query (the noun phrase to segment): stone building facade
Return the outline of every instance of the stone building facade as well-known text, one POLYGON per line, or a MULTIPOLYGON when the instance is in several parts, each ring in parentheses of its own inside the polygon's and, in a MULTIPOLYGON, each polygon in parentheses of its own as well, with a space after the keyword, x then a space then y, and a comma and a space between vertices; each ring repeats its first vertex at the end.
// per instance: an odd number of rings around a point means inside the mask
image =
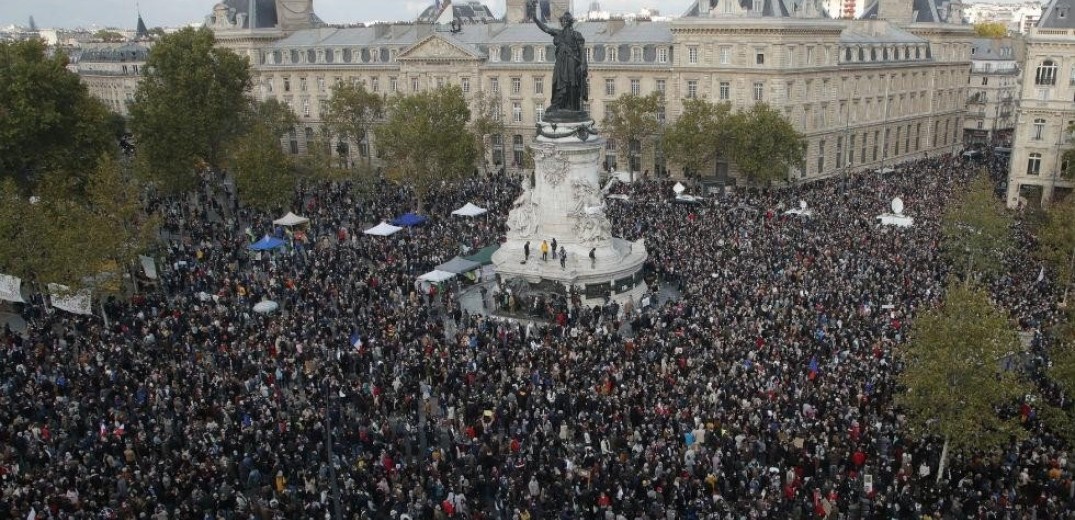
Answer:
POLYGON ((112 111, 125 117, 129 114, 128 105, 133 102, 136 89, 152 43, 148 41, 133 41, 121 43, 87 43, 73 53, 71 66, 79 75, 81 80, 86 86, 90 95, 100 100, 112 111))
POLYGON ((1025 72, 1022 77, 1017 114, 1015 136, 1010 165, 1007 193, 1007 204, 1011 208, 1027 204, 1034 206, 1067 195, 1075 184, 1062 172, 1067 168, 1062 155, 1074 145, 1072 129, 1075 125, 1075 9, 1074 0, 1053 0, 1046 9, 1038 26, 1030 30, 1025 39, 1026 49, 1025 72))
POLYGON ((964 145, 1011 146, 1015 121, 1015 107, 1019 89, 1019 76, 1020 72, 1016 41, 1010 38, 984 39, 975 39, 971 52, 971 67, 964 130, 964 145))
MULTIPOLYGON (((578 23, 588 47, 591 116, 601 122, 608 103, 625 93, 663 92, 667 104, 659 119, 670 123, 681 111, 684 98, 701 98, 745 108, 760 100, 779 108, 805 136, 808 146, 806 165, 787 174, 792 181, 842 174, 849 169, 876 169, 897 161, 954 151, 961 141, 973 31, 967 26, 947 22, 961 19, 959 2, 927 0, 879 0, 867 6, 863 20, 838 20, 828 17, 817 0, 698 0, 682 17, 668 22, 629 22, 618 20, 578 23)), ((293 31, 213 25, 221 44, 249 56, 254 69, 254 95, 262 99, 275 98, 293 107, 302 122, 286 147, 301 154, 321 123, 321 110, 337 82, 363 82, 370 90, 388 95, 413 92, 442 85, 458 85, 470 97, 482 92, 499 98, 505 133, 493 138, 492 162, 510 166, 523 164, 523 156, 550 97, 553 57, 550 38, 530 23, 503 22, 471 24, 464 21, 452 24, 409 23, 350 28, 317 26, 293 31)), ((603 159, 608 168, 678 174, 655 146, 644 146, 626 159, 612 142, 603 159)), ((734 166, 718 162, 701 175, 723 178, 734 174, 734 166)), ((353 154, 375 153, 375 142, 349 147, 353 154)))

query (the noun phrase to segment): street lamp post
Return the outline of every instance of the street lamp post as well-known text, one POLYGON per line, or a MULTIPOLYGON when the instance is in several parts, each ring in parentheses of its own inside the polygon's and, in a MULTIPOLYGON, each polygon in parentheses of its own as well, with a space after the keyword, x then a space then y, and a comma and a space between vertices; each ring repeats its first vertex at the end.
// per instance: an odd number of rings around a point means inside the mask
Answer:
POLYGON ((330 483, 333 501, 334 515, 336 519, 343 519, 342 511, 339 493, 334 452, 334 439, 331 415, 331 405, 332 401, 331 392, 327 380, 323 380, 325 407, 324 421, 326 433, 326 448, 329 467, 330 483))

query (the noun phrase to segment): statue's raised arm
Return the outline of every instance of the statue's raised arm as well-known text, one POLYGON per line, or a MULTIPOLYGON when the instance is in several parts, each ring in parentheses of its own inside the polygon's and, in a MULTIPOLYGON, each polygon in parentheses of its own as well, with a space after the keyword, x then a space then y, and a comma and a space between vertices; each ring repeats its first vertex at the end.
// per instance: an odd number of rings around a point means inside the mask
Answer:
POLYGON ((537 9, 537 0, 528 0, 527 4, 527 12, 531 18, 542 31, 555 37, 561 30, 551 28, 546 24, 544 22, 538 14, 537 9))
POLYGON ((527 0, 527 11, 541 30, 553 36, 553 45, 555 49, 555 62, 553 76, 552 101, 546 114, 546 121, 564 120, 578 120, 586 115, 583 112, 583 101, 588 98, 587 78, 588 72, 584 37, 573 27, 574 19, 570 12, 565 12, 560 18, 561 29, 550 28, 539 18, 536 0, 527 0))

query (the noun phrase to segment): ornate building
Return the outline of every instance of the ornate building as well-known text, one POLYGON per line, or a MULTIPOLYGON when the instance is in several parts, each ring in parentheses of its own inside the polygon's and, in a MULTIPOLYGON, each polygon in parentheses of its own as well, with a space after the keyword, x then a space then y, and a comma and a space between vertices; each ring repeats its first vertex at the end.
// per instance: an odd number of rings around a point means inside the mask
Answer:
POLYGON ((1031 28, 1025 39, 1026 50, 1025 71, 1022 78, 1017 114, 1015 136, 1008 180, 1007 203, 1010 208, 1026 204, 1034 206, 1070 192, 1074 185, 1071 178, 1062 174, 1066 167, 1062 153, 1072 146, 1072 128, 1075 123, 1075 105, 1071 102, 1075 96, 1075 0, 1053 0, 1046 9, 1037 27, 1031 28))
POLYGON ((1015 123, 1015 101, 1018 95, 1020 70, 1018 64, 1017 42, 1010 38, 976 39, 971 50, 971 68, 964 128, 964 144, 972 145, 1010 146, 1015 123))
MULTIPOLYGON (((745 108, 760 100, 781 109, 809 142, 806 166, 788 174, 792 180, 826 176, 954 150, 960 143, 973 32, 969 26, 947 22, 961 20, 961 3, 944 0, 878 0, 866 7, 864 20, 832 20, 815 0, 699 0, 681 17, 669 22, 633 22, 614 20, 576 24, 587 41, 590 77, 590 112, 597 122, 604 117, 606 105, 622 94, 662 92, 668 102, 659 119, 671 122, 682 110, 682 99, 701 98, 745 108)), ((301 154, 321 123, 321 109, 337 82, 364 82, 368 89, 384 94, 407 93, 449 84, 460 86, 469 97, 481 92, 498 97, 506 133, 493 139, 492 162, 513 166, 523 163, 524 152, 550 98, 553 58, 550 39, 532 23, 512 23, 515 0, 508 0, 509 22, 473 23, 450 16, 422 14, 441 23, 384 24, 352 28, 318 26, 310 10, 311 28, 296 30, 242 25, 238 7, 214 10, 213 26, 221 43, 250 57, 254 69, 255 97, 278 99, 294 108, 302 123, 289 141, 290 151, 301 154)), ((606 167, 665 172, 667 163, 655 146, 644 147, 624 159, 613 142, 605 153, 606 167)), ((722 178, 734 173, 734 166, 720 162, 701 174, 722 178)), ((375 153, 375 142, 349 147, 355 153, 375 153)), ((570 2, 549 0, 550 13, 570 2)))

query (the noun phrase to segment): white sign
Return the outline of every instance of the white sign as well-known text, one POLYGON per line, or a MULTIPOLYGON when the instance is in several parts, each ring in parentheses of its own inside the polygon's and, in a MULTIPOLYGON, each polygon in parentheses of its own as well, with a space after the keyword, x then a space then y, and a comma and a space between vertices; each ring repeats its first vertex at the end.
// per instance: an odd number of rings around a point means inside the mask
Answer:
POLYGON ((17 302, 24 302, 21 296, 21 279, 13 276, 0 274, 0 300, 3 300, 17 302))
POLYGON ((678 182, 673 186, 673 191, 678 195, 683 193, 686 189, 684 185, 683 185, 679 182, 678 182))
POLYGON ((157 272, 154 260, 150 257, 141 255, 139 257, 144 273, 148 279, 155 280, 158 278, 157 272))
POLYGON ((51 297, 52 306, 62 310, 76 314, 88 315, 92 315, 91 302, 91 294, 89 290, 82 290, 75 293, 71 292, 68 286, 50 283, 48 287, 51 297))

